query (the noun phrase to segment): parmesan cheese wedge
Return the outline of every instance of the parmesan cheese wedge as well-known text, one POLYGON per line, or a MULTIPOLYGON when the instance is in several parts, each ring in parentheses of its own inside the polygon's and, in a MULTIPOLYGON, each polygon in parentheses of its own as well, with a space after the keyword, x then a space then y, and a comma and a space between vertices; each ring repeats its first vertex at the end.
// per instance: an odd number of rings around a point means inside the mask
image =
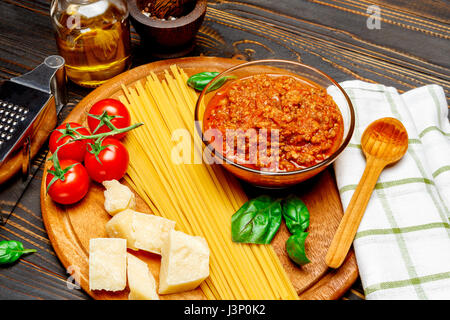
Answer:
POLYGON ((209 257, 210 253, 207 242, 204 238, 196 236, 191 236, 179 231, 170 230, 167 239, 162 247, 161 254, 162 255, 159 279, 159 294, 166 294, 182 292, 194 289, 204 280, 209 276, 209 257))
POLYGON ((169 231, 175 228, 175 222, 155 215, 143 213, 128 209, 127 210, 120 212, 107 222, 106 227, 106 231, 109 237, 123 238, 127 240, 127 247, 133 250, 142 250, 158 254, 161 254, 161 248, 166 237, 169 231))
POLYGON ((128 283, 130 291, 128 298, 130 300, 160 300, 156 290, 156 283, 154 278, 149 269, 147 264, 143 261, 136 257, 128 253, 127 256, 128 269, 127 270, 128 279, 128 283))
POLYGON ((127 268, 126 257, 126 239, 98 238, 94 239, 90 239, 89 248, 89 286, 90 290, 96 290, 119 291, 124 290, 126 286, 126 272, 127 268))
POLYGON ((132 228, 134 232, 134 236, 135 240, 134 245, 136 248, 158 254, 161 254, 161 249, 168 235, 169 231, 175 229, 175 221, 167 219, 151 214, 135 212, 132 222, 132 228))
POLYGON ((124 210, 129 209, 135 209, 136 205, 134 193, 126 186, 122 184, 116 180, 109 180, 102 183, 106 189, 104 192, 105 199, 104 206, 106 211, 112 216, 124 210))
POLYGON ((105 227, 108 237, 113 238, 119 238, 126 239, 127 247, 134 250, 138 250, 134 245, 135 241, 134 232, 132 228, 132 222, 134 215, 135 211, 127 209, 117 214, 107 222, 105 227))

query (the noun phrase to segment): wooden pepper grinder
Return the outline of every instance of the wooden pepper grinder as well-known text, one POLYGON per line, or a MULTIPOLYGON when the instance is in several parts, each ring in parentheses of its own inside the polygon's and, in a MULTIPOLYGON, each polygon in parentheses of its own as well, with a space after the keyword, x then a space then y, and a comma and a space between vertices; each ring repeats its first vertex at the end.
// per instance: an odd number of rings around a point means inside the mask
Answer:
POLYGON ((153 0, 148 4, 149 10, 152 16, 155 16, 160 19, 167 19, 170 17, 179 17, 183 15, 184 11, 184 6, 194 0, 153 0))

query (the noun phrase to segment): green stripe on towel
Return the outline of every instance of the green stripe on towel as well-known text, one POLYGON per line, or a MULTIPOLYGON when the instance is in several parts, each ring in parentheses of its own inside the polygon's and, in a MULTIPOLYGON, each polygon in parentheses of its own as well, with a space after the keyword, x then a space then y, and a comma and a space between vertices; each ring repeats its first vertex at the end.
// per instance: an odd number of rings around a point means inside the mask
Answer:
MULTIPOLYGON (((414 183, 422 183, 432 185, 434 185, 434 181, 433 181, 429 179, 420 177, 415 177, 417 178, 408 178, 396 180, 392 181, 380 182, 375 185, 375 189, 383 189, 402 185, 414 183)), ((352 190, 355 190, 357 186, 356 184, 351 184, 353 185, 347 185, 340 188, 339 191, 341 193, 352 190)))
MULTIPOLYGON (((418 139, 408 139, 408 144, 421 144, 422 142, 418 139)), ((361 144, 351 143, 349 143, 348 146, 349 147, 360 149, 362 149, 361 144)))
POLYGON ((437 131, 444 135, 448 137, 450 137, 450 133, 447 133, 443 131, 443 130, 436 126, 432 126, 425 128, 420 134, 419 132, 419 137, 421 138, 426 134, 429 132, 436 131, 437 131))
POLYGON ((383 229, 375 229, 365 230, 357 233, 354 240, 369 236, 383 235, 396 234, 412 232, 432 229, 441 228, 450 229, 450 224, 441 222, 435 222, 437 223, 432 223, 401 228, 383 229))
POLYGON ((392 289, 410 286, 414 285, 414 286, 425 283, 435 281, 449 279, 450 277, 450 272, 446 272, 444 273, 440 273, 421 277, 417 277, 409 279, 389 282, 385 282, 374 285, 368 286, 370 287, 365 288, 365 295, 367 295, 380 290, 392 289))
POLYGON ((435 178, 442 173, 449 171, 450 171, 450 166, 444 166, 438 169, 434 172, 432 174, 433 178, 435 178))

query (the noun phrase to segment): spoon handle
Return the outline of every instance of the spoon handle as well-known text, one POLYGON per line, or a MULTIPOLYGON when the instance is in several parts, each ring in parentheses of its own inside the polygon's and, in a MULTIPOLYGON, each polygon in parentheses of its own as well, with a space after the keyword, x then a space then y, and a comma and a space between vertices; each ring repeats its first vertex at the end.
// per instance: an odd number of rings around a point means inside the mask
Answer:
POLYGON ((368 157, 365 170, 347 208, 331 243, 326 256, 326 264, 332 268, 338 268, 343 262, 351 246, 372 193, 381 172, 386 165, 386 162, 372 157, 368 157))

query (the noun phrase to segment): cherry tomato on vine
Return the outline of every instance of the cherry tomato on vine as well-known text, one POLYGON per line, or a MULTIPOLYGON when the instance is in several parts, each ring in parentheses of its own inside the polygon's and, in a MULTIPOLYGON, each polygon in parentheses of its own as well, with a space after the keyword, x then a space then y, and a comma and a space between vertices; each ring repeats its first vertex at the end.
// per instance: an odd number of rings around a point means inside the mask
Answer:
POLYGON ((86 152, 84 161, 88 174, 93 180, 101 183, 106 180, 113 180, 111 179, 119 180, 124 176, 128 166, 129 160, 129 154, 125 146, 117 139, 107 137, 99 145, 93 144, 88 145, 88 152, 86 152))
POLYGON ((71 159, 79 162, 83 162, 87 144, 92 141, 87 139, 84 140, 72 141, 76 138, 80 137, 79 134, 86 135, 91 135, 88 129, 77 123, 72 122, 62 124, 55 129, 50 136, 49 143, 50 152, 54 153, 58 147, 62 146, 58 151, 58 159, 62 160, 65 159, 71 159), (67 143, 67 145, 63 144, 67 143))
MULTIPOLYGON (((114 99, 104 99, 95 103, 91 108, 88 115, 88 124, 89 128, 93 134, 105 133, 112 130, 105 124, 109 120, 115 127, 120 129, 130 126, 131 120, 129 112, 125 105, 119 101, 114 99)), ((120 133, 113 136, 114 138, 119 139, 123 138, 127 133, 120 133)))
POLYGON ((61 204, 72 204, 78 202, 85 196, 89 189, 90 181, 88 174, 84 166, 80 163, 76 161, 68 159, 59 161, 59 170, 55 169, 54 164, 48 172, 46 179, 47 192, 54 201, 61 204), (59 178, 54 180, 55 176, 59 178))

